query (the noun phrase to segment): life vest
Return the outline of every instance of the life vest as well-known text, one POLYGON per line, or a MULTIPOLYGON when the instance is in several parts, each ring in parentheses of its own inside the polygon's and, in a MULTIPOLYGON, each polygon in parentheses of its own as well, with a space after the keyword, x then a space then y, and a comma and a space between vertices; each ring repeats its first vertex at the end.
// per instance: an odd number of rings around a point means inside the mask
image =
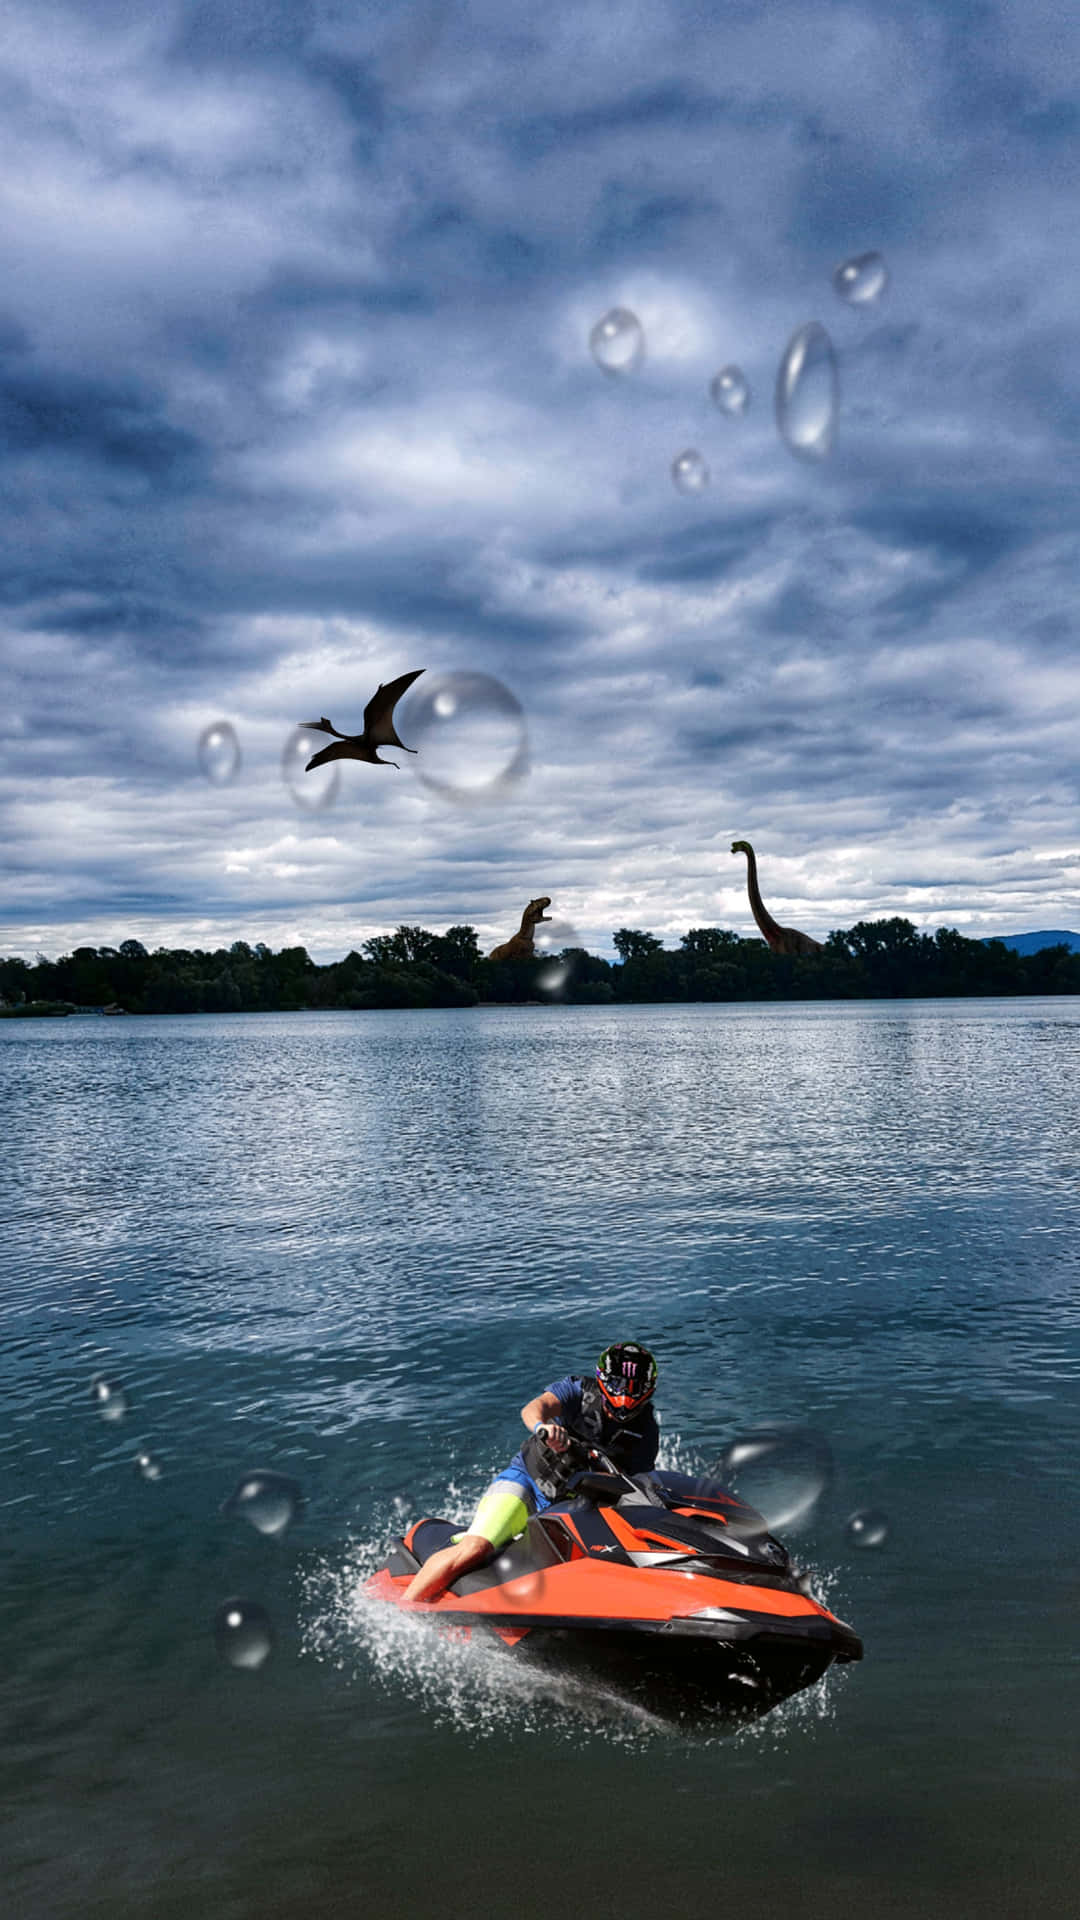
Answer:
MULTIPOLYGON (((614 1465, 625 1471, 646 1471, 654 1464, 659 1442, 659 1428, 650 1402, 639 1408, 632 1415, 632 1423, 619 1421, 609 1413, 595 1377, 582 1379, 582 1404, 575 1426, 567 1424, 566 1431, 583 1446, 602 1448, 614 1465)), ((554 1452, 539 1435, 532 1434, 523 1446, 520 1453, 525 1468, 544 1497, 550 1500, 558 1498, 567 1480, 583 1466, 579 1448, 570 1447, 561 1453, 554 1452)))

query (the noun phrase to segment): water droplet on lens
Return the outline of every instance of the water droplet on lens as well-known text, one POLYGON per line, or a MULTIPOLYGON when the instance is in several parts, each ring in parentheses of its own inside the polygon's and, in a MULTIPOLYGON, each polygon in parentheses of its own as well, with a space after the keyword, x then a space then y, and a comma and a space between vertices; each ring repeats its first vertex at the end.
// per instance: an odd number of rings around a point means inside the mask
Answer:
POLYGON ((215 1645, 220 1656, 232 1666, 249 1670, 259 1668, 271 1653, 274 1639, 273 1628, 269 1616, 260 1604, 236 1597, 227 1601, 216 1611, 214 1627, 215 1645))
POLYGON ((563 996, 573 976, 576 963, 574 952, 564 953, 564 949, 580 949, 582 944, 576 929, 568 921, 553 919, 537 926, 534 933, 534 951, 540 963, 536 971, 535 982, 539 991, 548 999, 557 999, 563 996))
POLYGON ((692 449, 688 449, 676 456, 671 469, 673 482, 678 490, 686 494, 695 494, 700 492, 708 485, 710 477, 708 466, 699 451, 692 449))
POLYGON ((750 389, 741 369, 735 365, 728 365, 720 370, 714 377, 710 385, 710 394, 718 410, 733 416, 740 415, 746 411, 750 400, 750 389))
POLYGON ((606 373, 619 374, 631 372, 641 364, 645 353, 645 336, 639 320, 631 310, 618 307, 609 311, 592 329, 589 336, 590 349, 597 363, 606 373))
POLYGON ((417 749, 416 771, 424 786, 444 799, 462 805, 495 801, 525 776, 530 762, 524 713, 517 697, 498 680, 483 673, 461 672, 449 674, 421 685, 410 701, 407 736, 417 749))
POLYGON ((709 1471, 762 1514, 771 1530, 780 1532, 807 1519, 832 1479, 833 1462, 830 1448, 822 1436, 803 1428, 774 1428, 749 1434, 732 1441, 709 1471))
POLYGON ((329 807, 336 798, 340 781, 340 762, 334 761, 306 772, 307 762, 326 742, 316 733, 297 726, 288 737, 282 752, 282 772, 284 780, 295 802, 304 810, 315 811, 329 807))
POLYGON ((775 406, 777 426, 788 448, 799 457, 814 460, 823 458, 831 451, 838 400, 838 379, 835 355, 827 332, 818 322, 810 322, 794 334, 783 356, 777 376, 775 406))
POLYGON ((411 1497, 405 1493, 399 1492, 394 1495, 391 1502, 393 1518, 396 1524, 403 1526, 412 1511, 413 1505, 411 1497))
POLYGON ((120 1383, 97 1375, 91 1384, 91 1397, 101 1417, 109 1421, 116 1421, 123 1417, 127 1410, 128 1403, 125 1391, 120 1383))
POLYGON ((850 304, 861 305, 878 300, 888 284, 888 271, 882 255, 873 251, 850 258, 835 269, 832 278, 836 293, 850 304))
POLYGON ((198 743, 198 762, 205 777, 215 785, 224 785, 233 779, 241 764, 241 752, 236 732, 230 723, 222 721, 206 727, 200 735, 198 743))
POLYGON ((880 1510, 868 1509, 854 1512, 847 1521, 845 1532, 848 1543, 863 1548, 873 1548, 883 1545, 888 1535, 888 1519, 880 1510))
POLYGON ((160 1479, 162 1472, 161 1466, 148 1451, 142 1450, 135 1457, 135 1466, 143 1478, 149 1481, 155 1481, 160 1479))
POLYGON ((280 1535, 297 1516, 303 1501, 303 1490, 295 1479, 269 1471, 257 1470, 244 1476, 223 1505, 222 1511, 231 1515, 241 1515, 263 1535, 280 1535))

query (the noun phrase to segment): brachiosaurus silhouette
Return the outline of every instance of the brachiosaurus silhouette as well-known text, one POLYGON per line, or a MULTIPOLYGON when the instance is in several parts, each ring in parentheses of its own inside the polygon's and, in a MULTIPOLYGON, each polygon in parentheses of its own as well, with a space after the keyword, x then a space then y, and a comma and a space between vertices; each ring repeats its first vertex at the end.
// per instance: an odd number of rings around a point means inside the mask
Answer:
POLYGON ((537 924, 551 918, 544 913, 544 909, 552 903, 550 897, 541 896, 531 900, 524 910, 519 931, 508 940, 491 951, 488 957, 492 960, 530 959, 535 957, 534 942, 534 931, 537 924))
POLYGON ((749 902, 756 923, 771 950, 784 955, 804 956, 824 951, 824 945, 799 930, 781 927, 766 910, 758 887, 756 861, 753 849, 748 841, 740 840, 732 843, 731 853, 744 853, 747 857, 747 882, 749 902))

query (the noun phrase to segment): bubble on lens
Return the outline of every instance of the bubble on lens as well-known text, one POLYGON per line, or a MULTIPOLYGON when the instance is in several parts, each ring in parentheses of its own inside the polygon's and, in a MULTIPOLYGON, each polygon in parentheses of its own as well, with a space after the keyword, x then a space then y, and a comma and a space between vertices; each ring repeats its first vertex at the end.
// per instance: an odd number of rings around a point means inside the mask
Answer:
POLYGON ((328 742, 317 733, 299 726, 290 733, 283 747, 281 764, 283 779, 297 805, 307 811, 320 811, 332 805, 337 795, 340 782, 340 762, 334 761, 307 772, 307 761, 328 742))
POLYGON ((98 1412, 103 1419, 110 1422, 118 1421, 126 1414, 128 1407, 127 1395, 122 1385, 118 1381, 99 1375, 92 1381, 90 1391, 92 1400, 98 1412))
POLYGON ((259 1603, 240 1598, 226 1600, 217 1610, 214 1623, 215 1644, 220 1657, 234 1668, 251 1670, 260 1668, 270 1655, 274 1642, 274 1633, 269 1615, 259 1603))
POLYGON ((750 388, 740 368, 734 364, 723 367, 714 377, 709 389, 712 400, 719 410, 731 416, 739 416, 745 412, 750 402, 750 388))
POLYGON ((672 463, 671 472, 674 485, 681 492, 689 495, 700 493, 709 483, 710 476, 708 467, 701 453, 695 449, 686 449, 676 457, 672 463))
POLYGON ((140 1450, 135 1457, 135 1466, 141 1477, 152 1482, 159 1480, 162 1473, 161 1466, 153 1456, 147 1450, 140 1450))
POLYGON ((416 771, 424 787, 444 800, 457 805, 487 804, 507 794, 529 771, 529 753, 525 716, 518 698, 500 681, 484 673, 463 671, 429 679, 410 698, 407 725, 399 730, 417 748, 416 771))
POLYGON ((535 975, 535 985, 544 998, 554 1000, 563 998, 571 982, 580 957, 581 941, 577 931, 569 921, 554 918, 535 925, 533 942, 534 952, 539 963, 535 975))
POLYGON ((770 1529, 779 1532, 807 1521, 833 1477, 832 1451, 823 1436, 803 1427, 779 1427, 758 1430, 734 1439, 708 1471, 763 1515, 770 1529))
POLYGON ((630 309, 617 307, 610 310, 593 327, 589 336, 589 344, 595 361, 606 373, 619 375, 631 372, 641 365, 645 355, 645 337, 640 321, 630 309))
POLYGON ((222 1511, 231 1516, 242 1516, 261 1534, 271 1536, 281 1535, 297 1516, 303 1503, 303 1492, 298 1482, 288 1476, 265 1470, 255 1470, 241 1478, 231 1495, 223 1504, 222 1511))
POLYGON ((241 764, 241 751, 235 730, 229 722, 220 721, 205 727, 199 737, 197 753, 200 767, 206 778, 214 785, 225 785, 234 778, 241 764))
POLYGON ((888 271, 883 256, 878 252, 872 251, 849 258, 835 269, 832 277, 834 289, 841 298, 853 305, 864 305, 878 300, 888 284, 888 271))
POLYGON ((827 456, 832 448, 838 402, 838 375, 835 355, 828 333, 818 322, 810 322, 795 333, 787 346, 778 371, 775 399, 776 422, 781 435, 792 454, 807 460, 820 460, 827 456))
POLYGON ((846 1522, 845 1535, 848 1543, 859 1548, 876 1548, 883 1545, 888 1535, 888 1520, 884 1513, 874 1508, 854 1512, 846 1522))

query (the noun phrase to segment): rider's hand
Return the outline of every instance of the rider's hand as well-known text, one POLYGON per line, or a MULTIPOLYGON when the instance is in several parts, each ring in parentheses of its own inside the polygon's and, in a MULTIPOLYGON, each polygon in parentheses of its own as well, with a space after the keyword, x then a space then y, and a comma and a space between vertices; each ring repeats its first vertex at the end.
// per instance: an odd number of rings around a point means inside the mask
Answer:
POLYGON ((555 1422, 538 1423, 534 1430, 552 1451, 558 1453, 564 1450, 568 1443, 568 1436, 565 1428, 561 1423, 555 1422))

